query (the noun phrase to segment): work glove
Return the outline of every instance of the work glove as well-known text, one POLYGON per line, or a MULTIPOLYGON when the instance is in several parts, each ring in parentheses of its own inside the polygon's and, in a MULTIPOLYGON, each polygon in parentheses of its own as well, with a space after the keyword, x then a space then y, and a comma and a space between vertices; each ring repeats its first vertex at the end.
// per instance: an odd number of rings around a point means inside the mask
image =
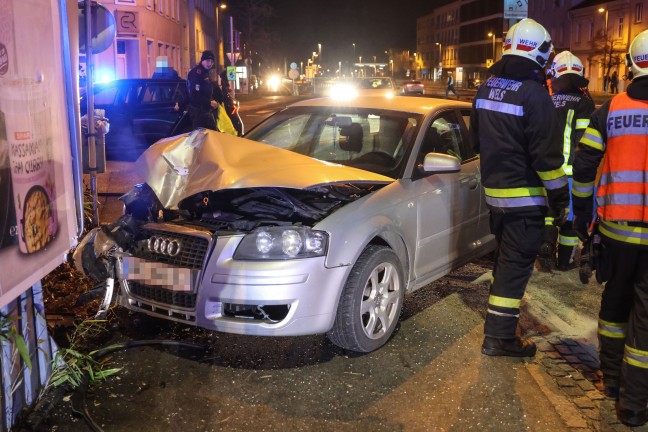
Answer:
POLYGON ((560 208, 552 209, 552 213, 554 214, 554 220, 553 224, 558 227, 562 226, 567 220, 569 215, 569 207, 564 207, 560 208))
POLYGON ((573 222, 573 228, 577 235, 581 241, 585 241, 589 236, 589 228, 591 221, 591 215, 587 216, 575 212, 573 222))

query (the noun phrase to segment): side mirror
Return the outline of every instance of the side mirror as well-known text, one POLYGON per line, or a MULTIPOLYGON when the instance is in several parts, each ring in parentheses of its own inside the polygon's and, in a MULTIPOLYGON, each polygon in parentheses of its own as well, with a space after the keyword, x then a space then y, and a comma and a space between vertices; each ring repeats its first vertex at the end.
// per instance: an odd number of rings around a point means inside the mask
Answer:
POLYGON ((429 153, 425 155, 423 163, 418 165, 419 171, 426 174, 451 173, 459 172, 461 169, 461 163, 458 158, 446 154, 434 153, 429 153))

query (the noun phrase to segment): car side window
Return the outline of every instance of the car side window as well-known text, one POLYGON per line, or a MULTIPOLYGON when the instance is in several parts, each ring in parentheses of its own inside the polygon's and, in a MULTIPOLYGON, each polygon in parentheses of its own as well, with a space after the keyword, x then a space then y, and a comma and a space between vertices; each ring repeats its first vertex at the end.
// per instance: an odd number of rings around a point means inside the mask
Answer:
POLYGON ((462 117, 465 128, 463 147, 462 151, 464 156, 463 160, 471 159, 477 156, 473 148, 472 141, 469 131, 470 123, 471 109, 462 109, 460 113, 461 117, 462 117))
POLYGON ((175 84, 158 83, 147 85, 142 99, 142 103, 149 104, 167 104, 175 102, 173 98, 175 91, 175 84))
POLYGON ((419 150, 418 163, 422 163, 424 158, 427 153, 432 152, 451 155, 457 158, 461 161, 464 159, 462 152, 463 144, 461 129, 461 125, 453 111, 448 111, 440 114, 430 125, 424 136, 423 141, 419 150))
POLYGON ((115 101, 115 99, 117 92, 117 87, 112 87, 103 89, 95 93, 94 98, 94 104, 98 106, 102 106, 113 105, 115 101))

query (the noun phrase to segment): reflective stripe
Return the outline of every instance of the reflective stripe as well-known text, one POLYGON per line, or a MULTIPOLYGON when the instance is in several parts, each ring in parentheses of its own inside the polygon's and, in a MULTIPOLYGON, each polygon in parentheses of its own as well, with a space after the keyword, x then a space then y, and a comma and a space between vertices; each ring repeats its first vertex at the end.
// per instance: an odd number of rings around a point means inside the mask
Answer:
POLYGON ((546 196, 546 190, 542 187, 532 187, 510 188, 490 188, 484 187, 485 194, 492 197, 499 198, 517 197, 536 196, 546 196))
POLYGON ((547 216, 546 218, 545 216, 545 225, 553 225, 554 219, 555 218, 547 216))
POLYGON ((538 206, 546 206, 548 205, 546 197, 530 197, 508 198, 496 198, 485 196, 486 203, 494 207, 515 207, 538 206))
POLYGON ((563 164, 563 170, 564 170, 566 175, 571 176, 573 175, 573 169, 572 165, 565 164, 564 166, 563 164))
POLYGON ((616 240, 637 245, 644 245, 648 246, 648 228, 629 226, 614 222, 601 219, 599 225, 600 232, 607 237, 616 240))
POLYGON ((570 158, 571 148, 572 123, 574 114, 574 109, 569 109, 567 113, 567 118, 564 131, 563 132, 563 151, 564 161, 563 168, 568 164, 570 158))
POLYGON ((625 345, 624 360, 627 363, 634 366, 642 368, 648 368, 648 351, 644 351, 625 345))
POLYGON ((495 311, 491 309, 487 309, 487 313, 488 313, 499 316, 512 317, 519 318, 519 312, 518 314, 514 314, 506 313, 495 311))
POLYGON ((589 118, 585 118, 583 119, 576 119, 576 129, 585 129, 588 127, 589 123, 589 118))
POLYGON ((597 204, 600 207, 614 205, 629 205, 644 206, 648 201, 648 194, 632 194, 614 193, 610 194, 600 195, 596 198, 597 204))
POLYGON ((488 304, 490 305, 508 308, 511 309, 519 309, 521 300, 512 298, 500 297, 491 294, 488 298, 488 304))
POLYGON ((645 135, 648 128, 648 115, 645 108, 638 108, 617 109, 609 111, 607 122, 607 130, 608 138, 623 136, 638 135, 645 135))
POLYGON ((602 137, 599 131, 593 128, 588 126, 585 132, 580 141, 580 145, 581 144, 591 147, 598 150, 603 151, 604 145, 602 137))
MULTIPOLYGON (((547 190, 555 190, 565 186, 569 183, 568 182, 567 176, 563 175, 563 177, 554 180, 546 181, 542 180, 544 185, 547 190)), ((561 167, 561 171, 563 171, 561 167)))
POLYGON ((599 319, 598 326, 598 333, 603 336, 611 338, 617 338, 622 339, 626 337, 626 333, 627 323, 617 323, 609 322, 599 319))
POLYGON ((648 172, 644 171, 615 171, 602 174, 601 176, 599 185, 602 186, 610 183, 617 182, 646 183, 648 183, 648 172))
POLYGON ((579 241, 578 237, 568 236, 564 236, 559 234, 558 239, 558 243, 561 245, 575 247, 573 246, 578 246, 579 242, 579 241))
POLYGON ((478 99, 475 104, 477 109, 484 109, 490 111, 496 111, 494 112, 509 114, 521 117, 524 116, 524 110, 522 106, 512 104, 508 103, 495 101, 484 99, 478 99))
POLYGON ((541 180, 546 181, 555 180, 564 177, 565 173, 562 167, 557 169, 549 171, 537 171, 537 173, 541 180))
POLYGON ((572 193, 574 196, 587 198, 593 195, 594 189, 594 182, 583 183, 573 180, 572 187, 572 193))

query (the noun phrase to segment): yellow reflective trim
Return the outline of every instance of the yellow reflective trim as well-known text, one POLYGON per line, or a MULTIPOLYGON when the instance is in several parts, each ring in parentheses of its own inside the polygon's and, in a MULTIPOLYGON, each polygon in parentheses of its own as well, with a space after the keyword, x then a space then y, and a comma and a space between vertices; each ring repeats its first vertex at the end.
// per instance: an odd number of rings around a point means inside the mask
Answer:
POLYGON ((503 189, 485 188, 484 189, 486 195, 496 198, 524 197, 527 196, 546 196, 546 189, 543 187, 515 188, 503 189))
POLYGON ((644 351, 625 345, 625 350, 632 354, 645 357, 648 357, 648 351, 644 351))
POLYGON ((589 123, 590 120, 587 118, 583 119, 576 119, 576 129, 585 129, 588 127, 589 123))
POLYGON ((627 336, 626 335, 625 333, 614 332, 599 328, 598 330, 598 334, 611 338, 619 339, 623 339, 627 336))
POLYGON ((545 225, 553 225, 554 219, 553 217, 545 217, 545 225))
POLYGON ((488 304, 495 306, 510 308, 519 308, 521 301, 520 299, 515 299, 507 298, 491 295, 489 297, 488 304))
POLYGON ((548 181, 557 179, 566 175, 562 167, 559 168, 554 170, 541 172, 542 171, 537 171, 538 176, 544 181, 548 181))
POLYGON ((631 227, 608 221, 604 221, 599 224, 599 232, 609 238, 631 244, 648 246, 648 239, 635 236, 638 235, 644 235, 648 234, 648 229, 640 227, 631 227), (627 235, 618 234, 611 231, 605 226, 607 223, 611 228, 626 232, 629 234, 627 235))
POLYGON ((589 139, 582 137, 584 138, 581 138, 580 144, 588 146, 597 150, 603 151, 603 145, 599 143, 597 143, 589 139))
POLYGON ((594 181, 590 182, 586 182, 586 183, 573 180, 573 187, 588 188, 593 188, 594 186, 594 181))
POLYGON ((633 366, 645 369, 648 369, 648 363, 639 361, 630 357, 626 355, 623 360, 627 363, 633 366))
POLYGON ((603 325, 613 327, 617 327, 621 329, 626 329, 628 325, 628 323, 626 322, 619 323, 604 321, 606 320, 599 319, 598 322, 603 325))
POLYGON ((586 198, 590 197, 593 195, 593 191, 589 192, 581 192, 577 190, 573 189, 572 190, 572 195, 577 196, 575 197, 586 198))
MULTIPOLYGON (((574 109, 569 109, 567 114, 567 118, 564 131, 563 132, 563 158, 564 156, 563 170, 567 166, 570 158, 571 146, 571 142, 572 128, 571 126, 574 114, 574 109)), ((570 172, 571 175, 571 169, 570 172)))

